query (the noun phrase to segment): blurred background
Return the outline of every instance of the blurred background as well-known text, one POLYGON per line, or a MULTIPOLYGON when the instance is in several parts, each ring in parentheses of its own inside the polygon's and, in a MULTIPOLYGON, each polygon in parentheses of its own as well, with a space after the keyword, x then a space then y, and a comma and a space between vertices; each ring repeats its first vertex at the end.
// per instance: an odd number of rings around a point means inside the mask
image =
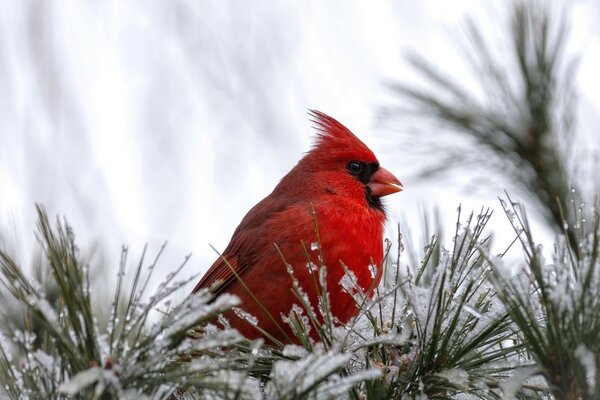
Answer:
POLYGON ((156 275, 156 284, 191 252, 187 273, 203 273, 216 257, 209 244, 223 250, 236 226, 251 206, 264 197, 310 146, 313 132, 306 109, 319 109, 344 123, 374 150, 383 164, 404 182, 405 192, 386 199, 390 211, 389 236, 394 239, 398 221, 417 235, 424 234, 423 212, 439 216, 440 224, 453 231, 458 204, 466 211, 483 207, 498 209, 492 222, 499 252, 515 237, 497 199, 505 189, 531 207, 534 231, 549 242, 560 228, 554 198, 567 199, 571 186, 584 196, 594 192, 600 118, 600 24, 600 3, 591 0, 534 2, 424 0, 420 1, 247 2, 173 1, 23 1, 2 3, 0 45, 0 245, 26 266, 35 262, 35 202, 43 204, 51 215, 65 216, 73 226, 83 252, 116 269, 122 244, 129 246, 133 263, 147 242, 152 255, 166 239, 169 243, 156 275))

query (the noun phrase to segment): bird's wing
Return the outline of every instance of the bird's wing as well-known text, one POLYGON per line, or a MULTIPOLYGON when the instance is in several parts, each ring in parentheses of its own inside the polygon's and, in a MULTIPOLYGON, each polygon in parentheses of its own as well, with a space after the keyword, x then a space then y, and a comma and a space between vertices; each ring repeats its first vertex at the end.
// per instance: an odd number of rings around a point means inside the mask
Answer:
MULTIPOLYGON (((213 293, 217 296, 231 288, 232 285, 239 282, 244 279, 247 271, 258 264, 265 263, 265 258, 275 255, 274 241, 283 239, 281 237, 286 235, 281 231, 281 236, 270 234, 273 224, 281 219, 276 216, 265 221, 259 226, 236 231, 230 243, 221 256, 216 260, 193 290, 194 293, 201 288, 210 287, 219 282, 213 289, 213 293)), ((300 242, 298 239, 298 246, 300 242)))
POLYGON ((223 292, 224 288, 228 286, 231 280, 236 278, 234 272, 235 270, 237 275, 239 269, 236 255, 227 257, 225 256, 220 256, 203 276, 193 290, 192 293, 196 292, 202 288, 210 287, 220 281, 221 283, 214 289, 214 293, 217 295, 223 292))
POLYGON ((310 212, 310 206, 305 204, 295 204, 288 207, 278 207, 277 212, 264 213, 265 219, 255 218, 243 221, 234 234, 230 243, 221 256, 216 260, 193 290, 195 292, 202 288, 211 286, 220 280, 221 284, 214 287, 213 292, 218 295, 226 291, 235 283, 242 279, 248 270, 258 264, 269 265, 272 258, 284 265, 275 249, 274 242, 277 242, 285 248, 289 245, 297 252, 301 245, 301 239, 308 240, 308 236, 314 231, 313 222, 310 212))
POLYGON ((277 213, 286 208, 285 202, 271 196, 264 199, 249 211, 235 231, 229 244, 224 251, 203 276, 194 289, 193 294, 202 288, 210 287, 219 281, 222 282, 212 290, 217 295, 223 293, 245 273, 256 261, 256 256, 265 247, 265 226, 271 221, 272 215, 277 213))

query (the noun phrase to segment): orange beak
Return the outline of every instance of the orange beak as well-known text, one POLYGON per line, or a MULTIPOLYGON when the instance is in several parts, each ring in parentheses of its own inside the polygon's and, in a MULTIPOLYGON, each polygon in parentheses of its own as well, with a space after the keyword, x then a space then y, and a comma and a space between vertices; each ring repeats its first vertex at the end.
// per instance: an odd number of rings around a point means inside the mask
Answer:
POLYGON ((403 186, 401 182, 390 172, 383 167, 379 167, 376 172, 372 175, 371 179, 367 185, 371 189, 371 193, 376 197, 380 197, 399 192, 403 190, 403 186))

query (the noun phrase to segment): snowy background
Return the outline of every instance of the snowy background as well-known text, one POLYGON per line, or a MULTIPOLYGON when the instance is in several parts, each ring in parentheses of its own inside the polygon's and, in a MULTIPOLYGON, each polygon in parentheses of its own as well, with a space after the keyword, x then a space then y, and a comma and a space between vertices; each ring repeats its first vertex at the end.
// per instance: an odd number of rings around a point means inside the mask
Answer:
MULTIPOLYGON (((402 123, 380 119, 381 110, 399 103, 387 86, 392 82, 413 80, 415 75, 403 58, 407 50, 417 50, 453 76, 469 81, 453 43, 466 15, 470 15, 495 38, 502 30, 507 8, 504 1, 306 1, 218 1, 19 1, 3 1, 0 17, 0 245, 8 248, 26 265, 33 259, 34 202, 44 203, 50 215, 64 215, 70 221, 84 250, 95 248, 115 268, 122 243, 129 245, 134 262, 146 242, 153 254, 166 239, 170 242, 157 279, 169 273, 190 251, 194 254, 186 271, 203 272, 216 258, 208 243, 222 250, 242 217, 252 205, 265 196, 309 147, 313 132, 306 111, 310 107, 328 113, 349 127, 375 151, 383 165, 403 181, 406 191, 388 198, 392 227, 398 220, 416 226, 421 216, 420 205, 439 206, 450 227, 459 203, 466 209, 498 205, 499 190, 472 190, 467 173, 455 181, 420 182, 414 177, 420 162, 410 159, 411 148, 397 139, 402 123)), ((581 57, 577 79, 580 98, 578 112, 580 131, 591 132, 599 125, 600 5, 595 0, 570 1, 571 49, 581 57)), ((502 232, 509 226, 498 212, 493 226, 502 232)), ((567 3, 555 0, 558 9, 567 3)))

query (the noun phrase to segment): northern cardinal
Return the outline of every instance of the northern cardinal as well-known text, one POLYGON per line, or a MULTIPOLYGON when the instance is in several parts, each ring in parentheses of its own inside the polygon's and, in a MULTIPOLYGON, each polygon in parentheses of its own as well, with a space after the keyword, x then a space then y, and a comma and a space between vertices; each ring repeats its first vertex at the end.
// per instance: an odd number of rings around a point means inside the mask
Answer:
MULTIPOLYGON (((316 280, 311 269, 322 263, 327 269, 327 286, 329 291, 331 312, 341 323, 345 323, 358 314, 359 310, 353 298, 343 290, 340 281, 344 274, 342 263, 355 275, 358 285, 367 292, 378 284, 382 273, 373 274, 372 265, 380 266, 383 259, 383 227, 386 216, 380 197, 401 191, 403 185, 393 174, 381 166, 372 151, 349 130, 335 119, 317 111, 310 111, 318 130, 314 146, 281 180, 272 192, 249 211, 238 226, 225 250, 201 279, 193 291, 212 286, 216 294, 227 292, 238 296, 242 301, 240 308, 257 318, 259 327, 268 334, 267 339, 287 343, 294 341, 290 327, 282 320, 299 301, 292 291, 292 279, 287 271, 289 266, 315 309, 317 302, 316 280), (317 242, 322 259, 311 264, 305 255, 315 258, 317 242)), ((248 338, 256 338, 264 336, 255 326, 232 311, 226 315, 232 326, 248 338)), ((314 328, 310 335, 315 337, 314 328)))

